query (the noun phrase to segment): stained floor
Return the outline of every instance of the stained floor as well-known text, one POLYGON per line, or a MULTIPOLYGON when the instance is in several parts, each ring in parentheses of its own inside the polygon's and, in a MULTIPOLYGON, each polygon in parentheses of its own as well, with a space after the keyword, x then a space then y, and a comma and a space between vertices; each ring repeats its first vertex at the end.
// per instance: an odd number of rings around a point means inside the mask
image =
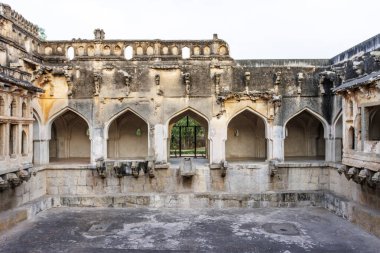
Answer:
POLYGON ((369 234, 345 220, 321 208, 262 209, 156 209, 76 208, 56 208, 41 213, 35 218, 20 224, 5 234, 0 235, 0 252, 96 252, 100 253, 105 252, 278 252, 285 253, 308 252, 379 252, 380 244, 380 239, 369 234))

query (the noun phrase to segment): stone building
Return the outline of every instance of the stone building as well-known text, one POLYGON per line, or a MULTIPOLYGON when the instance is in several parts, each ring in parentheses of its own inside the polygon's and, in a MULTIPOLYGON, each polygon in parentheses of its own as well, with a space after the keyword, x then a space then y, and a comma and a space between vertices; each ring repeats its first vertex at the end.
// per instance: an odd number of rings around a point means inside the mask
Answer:
POLYGON ((0 7, 0 55, 3 87, 1 105, 1 133, 10 133, 11 139, 1 139, 0 175, 4 186, 0 195, 0 210, 9 210, 41 197, 54 199, 49 205, 67 205, 124 206, 132 203, 154 206, 240 206, 259 207, 309 205, 321 205, 351 220, 373 233, 380 235, 379 225, 380 193, 379 94, 380 34, 330 59, 237 60, 230 57, 228 44, 215 34, 211 40, 106 40, 104 30, 95 29, 93 41, 79 39, 56 41, 44 41, 38 37, 38 28, 3 3, 0 7), (33 174, 30 180, 17 187, 5 187, 9 173, 26 169, 33 174))

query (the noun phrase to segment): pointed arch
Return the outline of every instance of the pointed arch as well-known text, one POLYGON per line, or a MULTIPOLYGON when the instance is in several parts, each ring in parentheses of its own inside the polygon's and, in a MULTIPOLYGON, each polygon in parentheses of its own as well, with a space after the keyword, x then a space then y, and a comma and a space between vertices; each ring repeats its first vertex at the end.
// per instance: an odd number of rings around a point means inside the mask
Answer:
POLYGON ((143 117, 130 108, 127 108, 117 113, 109 119, 105 125, 104 134, 105 138, 106 156, 107 158, 116 159, 144 159, 148 156, 149 146, 149 124, 143 117))
POLYGON ((266 117, 258 112, 252 108, 248 106, 245 107, 239 110, 228 119, 226 123, 228 127, 228 125, 230 122, 232 120, 240 114, 246 111, 247 111, 253 114, 263 120, 265 127, 265 137, 268 138, 269 138, 270 131, 269 130, 269 125, 266 117))
MULTIPOLYGON (((171 149, 175 157, 176 156, 178 147, 178 153, 181 157, 181 155, 193 156, 197 157, 198 155, 203 156, 207 158, 209 157, 209 119, 203 114, 195 109, 191 107, 187 107, 175 113, 169 117, 165 124, 167 131, 166 130, 164 138, 166 142, 167 158, 169 160, 170 156, 171 149), (176 123, 186 117, 186 119, 191 118, 197 122, 198 126, 188 126, 188 122, 184 127, 189 136, 183 139, 181 132, 176 131, 183 127, 176 126, 175 127, 176 123), (193 144, 186 145, 188 138, 194 138, 193 144), (189 153, 183 153, 181 148, 184 144, 189 153), (178 129, 174 131, 174 127, 178 129), (203 150, 200 152, 196 152, 198 151, 203 150), (184 142, 181 140, 184 139, 184 142)), ((191 121, 187 120, 189 122, 191 121)))
POLYGON ((71 108, 65 107, 56 113, 48 120, 47 125, 49 140, 49 156, 51 159, 55 159, 60 162, 89 162, 91 155, 91 134, 89 122, 84 116, 71 108))
POLYGON ((267 123, 265 118, 250 108, 246 107, 239 111, 228 120, 227 123, 226 134, 227 138, 225 142, 225 156, 228 161, 241 160, 265 160, 267 156, 267 123))
POLYGON ((115 114, 110 118, 107 121, 104 126, 104 139, 107 140, 108 138, 108 136, 109 128, 113 121, 125 113, 130 112, 134 114, 142 120, 148 125, 148 132, 150 128, 150 125, 148 121, 141 115, 134 110, 129 107, 128 107, 124 109, 115 114))
POLYGON ((54 113, 48 120, 46 126, 47 124, 47 129, 49 129, 48 136, 49 139, 50 137, 50 130, 53 122, 59 117, 63 115, 67 112, 72 112, 81 118, 85 121, 89 130, 89 138, 91 141, 92 137, 92 131, 90 127, 91 124, 87 118, 79 112, 72 108, 68 107, 65 107, 60 110, 54 113))
POLYGON ((199 117, 203 119, 206 123, 207 121, 207 125, 209 125, 209 120, 206 115, 205 115, 199 111, 195 109, 194 108, 189 106, 177 112, 170 116, 166 122, 166 127, 168 127, 170 122, 174 120, 172 119, 179 118, 180 118, 180 116, 185 114, 188 112, 189 112, 194 115, 196 115, 197 119, 199 117))
POLYGON ((22 103, 22 117, 28 118, 30 114, 28 112, 27 108, 27 104, 24 100, 22 103))
POLYGON ((329 126, 326 120, 321 116, 308 108, 304 108, 285 121, 283 128, 284 144, 284 152, 285 160, 289 159, 306 160, 322 159, 325 160, 326 154, 326 143, 325 139, 329 137, 329 126))
POLYGON ((286 120, 283 125, 283 136, 285 137, 286 130, 286 126, 290 120, 291 120, 300 114, 304 112, 308 112, 309 113, 319 120, 321 122, 324 129, 324 137, 327 138, 328 138, 330 133, 329 128, 329 124, 323 116, 309 108, 310 107, 306 107, 297 112, 286 120))

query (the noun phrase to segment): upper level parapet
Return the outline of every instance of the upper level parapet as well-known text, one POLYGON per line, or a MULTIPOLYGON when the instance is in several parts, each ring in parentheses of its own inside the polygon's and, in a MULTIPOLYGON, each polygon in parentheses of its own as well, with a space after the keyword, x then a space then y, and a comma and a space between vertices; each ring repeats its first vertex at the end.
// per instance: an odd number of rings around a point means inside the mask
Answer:
POLYGON ((224 40, 220 40, 215 35, 213 40, 124 40, 106 40, 100 39, 90 40, 74 39, 71 41, 47 41, 42 43, 41 54, 48 61, 72 59, 79 60, 90 59, 94 58, 98 59, 135 60, 170 60, 189 59, 198 60, 214 58, 225 59, 230 59, 228 45, 224 40), (73 50, 73 54, 70 56, 69 50, 73 50))
POLYGON ((12 10, 10 6, 2 3, 0 3, 0 15, 10 20, 21 28, 33 35, 33 36, 38 37, 39 33, 39 29, 38 26, 25 19, 22 15, 17 12, 13 10, 12 10))

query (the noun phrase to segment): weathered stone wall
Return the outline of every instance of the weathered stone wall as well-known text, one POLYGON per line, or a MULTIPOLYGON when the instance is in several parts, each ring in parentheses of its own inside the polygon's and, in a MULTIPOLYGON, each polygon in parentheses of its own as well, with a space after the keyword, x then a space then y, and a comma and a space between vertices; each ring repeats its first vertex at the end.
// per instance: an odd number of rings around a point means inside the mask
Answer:
POLYGON ((13 209, 30 201, 34 200, 38 198, 46 195, 47 188, 46 187, 46 175, 44 171, 39 171, 34 175, 27 181, 25 181, 19 186, 2 191, 0 191, 0 212, 13 209))
POLYGON ((295 164, 281 165, 278 170, 278 173, 272 177, 269 174, 268 165, 260 164, 231 165, 227 172, 226 176, 222 177, 220 169, 211 169, 206 165, 197 165, 196 172, 192 178, 186 178, 181 176, 178 166, 172 166, 167 169, 155 169, 155 178, 150 178, 148 175, 140 174, 138 178, 130 176, 126 176, 119 178, 116 176, 114 171, 108 171, 106 179, 101 178, 96 170, 87 168, 67 169, 51 166, 46 168, 47 194, 52 195, 70 194, 71 195, 105 194, 160 193, 190 193, 194 192, 203 193, 211 192, 240 193, 257 193, 269 191, 298 191, 321 190, 328 190, 329 184, 329 172, 328 167, 321 167, 320 163, 314 164, 295 164))

